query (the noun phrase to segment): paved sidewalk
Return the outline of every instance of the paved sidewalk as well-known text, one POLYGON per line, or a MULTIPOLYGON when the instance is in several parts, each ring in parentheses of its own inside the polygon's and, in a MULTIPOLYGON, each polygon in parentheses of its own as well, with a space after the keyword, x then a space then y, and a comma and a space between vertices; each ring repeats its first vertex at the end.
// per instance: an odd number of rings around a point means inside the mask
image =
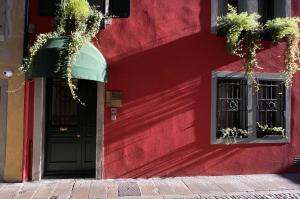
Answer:
POLYGON ((263 198, 261 199, 276 198, 284 199, 293 198, 300 198, 300 174, 289 174, 281 175, 269 174, 267 175, 251 175, 229 176, 211 176, 166 178, 162 179, 158 178, 145 179, 107 180, 81 179, 53 180, 43 180, 39 182, 17 183, 4 183, 0 184, 0 199, 91 199, 111 199, 115 198, 124 199, 135 199, 139 198, 150 199, 191 199, 214 198, 225 199, 229 198, 236 199, 254 199, 263 198))

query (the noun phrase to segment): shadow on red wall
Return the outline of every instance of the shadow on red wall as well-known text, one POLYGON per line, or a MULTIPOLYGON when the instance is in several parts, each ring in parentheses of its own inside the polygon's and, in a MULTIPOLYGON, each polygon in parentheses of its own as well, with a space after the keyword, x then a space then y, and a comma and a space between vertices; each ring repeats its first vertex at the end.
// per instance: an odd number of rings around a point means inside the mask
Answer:
MULTIPOLYGON (((162 176, 219 175, 261 173, 275 173, 292 170, 283 170, 291 165, 294 155, 300 151, 293 143, 299 141, 299 136, 293 135, 292 144, 255 144, 233 145, 210 145, 211 109, 211 75, 213 70, 225 70, 242 71, 241 63, 236 61, 235 57, 230 56, 224 51, 225 44, 224 39, 210 33, 210 5, 200 1, 200 27, 199 32, 180 37, 170 42, 163 42, 150 48, 140 48, 118 56, 110 56, 110 61, 108 90, 121 90, 124 94, 124 106, 120 108, 117 121, 110 121, 110 110, 106 107, 105 118, 105 135, 104 178, 130 178, 162 176)), ((282 53, 285 45, 280 45, 261 51, 258 56, 264 72, 278 72, 283 62, 282 53)), ((299 107, 293 103, 294 110, 293 114, 296 114, 299 107)), ((300 125, 296 122, 292 124, 292 129, 300 125)), ((299 76, 295 78, 295 82, 299 82, 299 76)))
MULTIPOLYGON (((123 107, 118 110, 118 121, 111 121, 109 108, 105 109, 104 162, 104 178, 111 178, 124 177, 129 178, 163 176, 220 175, 232 174, 273 173, 293 171, 289 169, 295 155, 300 153, 300 136, 292 133, 292 144, 210 145, 211 105, 211 73, 215 70, 224 70, 241 71, 241 64, 236 57, 229 56, 224 49, 225 39, 210 33, 211 14, 209 1, 189 0, 188 4, 181 0, 145 0, 141 1, 132 0, 132 12, 129 19, 114 19, 112 24, 99 34, 101 50, 109 62, 109 81, 105 90, 120 90, 124 93, 123 107)), ((262 66, 267 66, 265 72, 278 71, 282 62, 282 51, 285 47, 281 45, 260 52, 259 57, 262 66)), ((35 24, 37 32, 51 31, 49 24, 52 18, 43 18, 36 15, 37 0, 30 0, 33 2, 31 22, 35 24)), ((300 124, 296 119, 300 117, 299 100, 294 94, 292 100, 293 112, 291 129, 295 131, 300 128, 300 124)), ((295 77, 294 93, 300 93, 300 74, 295 77)))

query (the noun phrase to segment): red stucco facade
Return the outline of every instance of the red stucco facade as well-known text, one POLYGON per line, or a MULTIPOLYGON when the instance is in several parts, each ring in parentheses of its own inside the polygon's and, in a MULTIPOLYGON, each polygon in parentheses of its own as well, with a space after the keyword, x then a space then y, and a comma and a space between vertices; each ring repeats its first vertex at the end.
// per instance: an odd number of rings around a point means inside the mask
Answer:
MULTIPOLYGON (((123 106, 118 109, 118 118, 115 122, 110 120, 110 109, 105 107, 104 142, 104 178, 131 178, 161 176, 219 175, 291 172, 298 171, 291 166, 295 156, 300 156, 300 96, 300 74, 295 75, 292 91, 291 132, 291 142, 287 144, 250 144, 214 145, 210 144, 211 124, 211 77, 214 70, 238 71, 242 69, 241 64, 236 57, 230 56, 225 50, 225 39, 211 33, 211 9, 210 0, 191 0, 187 1, 179 0, 131 0, 131 13, 129 19, 113 19, 112 24, 98 34, 100 49, 106 58, 109 65, 109 79, 105 90, 119 90, 123 92, 123 106)), ((283 62, 283 52, 285 44, 270 46, 269 42, 264 43, 265 48, 258 53, 259 65, 265 69, 258 72, 277 72, 281 70, 283 62)), ((30 23, 35 24, 37 32, 50 31, 52 18, 48 17, 41 17, 37 15, 36 0, 31 0, 30 15, 30 23)), ((300 3, 296 0, 292 0, 293 15, 300 15, 300 3)), ((32 120, 28 119, 27 129, 32 129, 32 120)), ((25 91, 34 91, 29 88, 25 91)))

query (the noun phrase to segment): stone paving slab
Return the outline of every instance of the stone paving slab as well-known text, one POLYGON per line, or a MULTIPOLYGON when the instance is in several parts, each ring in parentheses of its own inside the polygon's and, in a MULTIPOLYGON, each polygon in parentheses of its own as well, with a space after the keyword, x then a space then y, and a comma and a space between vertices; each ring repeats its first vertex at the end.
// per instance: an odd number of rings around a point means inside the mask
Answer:
POLYGON ((46 199, 50 198, 53 194, 55 188, 58 183, 56 182, 49 182, 47 183, 43 183, 36 192, 33 197, 33 199, 46 199))
POLYGON ((205 198, 210 199, 272 199, 295 199, 300 198, 300 174, 295 174, 279 175, 271 174, 269 175, 249 175, 241 176, 183 177, 172 178, 132 179, 102 180, 88 179, 52 180, 43 180, 39 182, 19 183, 0 183, 0 199, 119 199, 173 199, 199 199, 205 198))
POLYGON ((142 197, 143 196, 155 196, 159 195, 159 191, 157 187, 156 187, 152 181, 153 180, 142 180, 138 182, 139 187, 140 187, 142 197))
POLYGON ((0 199, 11 199, 17 195, 22 188, 23 184, 17 183, 14 183, 10 184, 4 184, 3 188, 0 191, 0 199))
POLYGON ((70 198, 75 199, 87 199, 89 198, 89 194, 90 190, 91 182, 90 180, 76 180, 74 185, 73 186, 70 198))
POLYGON ((118 199, 164 199, 164 197, 162 196, 127 196, 123 197, 118 197, 118 199))
POLYGON ((183 181, 179 179, 173 179, 169 180, 169 182, 170 188, 171 186, 173 190, 176 195, 183 195, 192 194, 192 193, 183 181))
POLYGON ((42 185, 39 183, 33 182, 35 183, 24 183, 22 187, 19 190, 14 197, 14 199, 31 199, 35 194, 40 187, 42 185))
POLYGON ((66 199, 70 198, 71 193, 74 185, 75 183, 75 181, 61 181, 63 182, 58 181, 58 183, 53 192, 53 193, 51 197, 53 197, 50 199, 66 199))
POLYGON ((162 195, 174 195, 175 193, 171 186, 169 184, 168 180, 164 179, 157 179, 153 180, 153 181, 155 185, 158 189, 159 194, 162 195))
POLYGON ((236 178, 227 179, 221 178, 217 178, 219 179, 214 179, 213 182, 223 190, 227 193, 238 192, 251 192, 255 191, 255 189, 242 182, 240 179, 236 178))
POLYGON ((118 185, 112 181, 111 181, 107 183, 107 198, 109 199, 113 198, 117 198, 118 196, 118 185))
POLYGON ((183 181, 192 193, 197 194, 225 194, 225 191, 222 189, 217 185, 213 182, 205 182, 202 180, 190 178, 184 178, 183 181))
POLYGON ((90 192, 89 195, 89 199, 99 199, 106 198, 107 194, 107 184, 105 182, 98 180, 93 180, 91 184, 90 192))

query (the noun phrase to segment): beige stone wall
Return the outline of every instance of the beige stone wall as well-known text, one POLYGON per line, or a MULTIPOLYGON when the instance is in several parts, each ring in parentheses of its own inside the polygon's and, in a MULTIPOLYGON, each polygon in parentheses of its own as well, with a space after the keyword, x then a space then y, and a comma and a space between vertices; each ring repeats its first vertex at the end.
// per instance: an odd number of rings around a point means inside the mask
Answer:
POLYGON ((4 41, 0 42, 0 79, 7 79, 7 78, 3 76, 3 70, 7 69, 11 69, 14 73, 13 77, 8 78, 8 100, 7 121, 7 134, 5 162, 4 175, 4 181, 20 181, 22 174, 23 129, 24 91, 24 75, 20 75, 17 68, 21 65, 23 53, 24 11, 24 0, 0 0, 0 6, 5 6, 6 15, 5 20, 5 37, 4 41))

